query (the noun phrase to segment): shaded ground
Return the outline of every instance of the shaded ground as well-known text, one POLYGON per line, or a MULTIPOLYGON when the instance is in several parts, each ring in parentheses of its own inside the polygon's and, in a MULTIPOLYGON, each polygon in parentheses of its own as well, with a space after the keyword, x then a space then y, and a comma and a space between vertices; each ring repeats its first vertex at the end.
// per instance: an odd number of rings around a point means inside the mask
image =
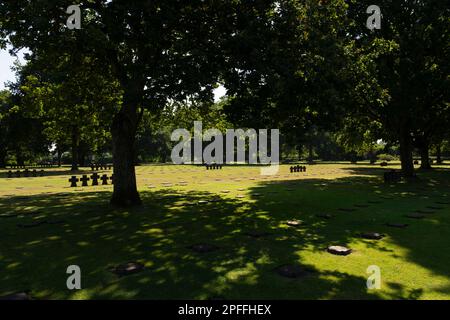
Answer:
POLYGON ((290 174, 285 166, 277 177, 260 177, 257 168, 226 168, 221 171, 209 172, 197 167, 151 166, 138 168, 138 179, 145 206, 131 210, 115 210, 108 205, 111 187, 68 188, 68 175, 53 173, 50 177, 23 179, 1 179, 0 192, 0 295, 30 290, 32 297, 58 299, 76 298, 223 299, 375 299, 384 298, 407 299, 450 299, 450 204, 441 204, 450 201, 450 172, 445 169, 419 174, 421 179, 413 184, 384 185, 380 178, 384 170, 362 165, 353 166, 336 164, 310 166, 306 174, 290 174), (83 291, 73 292, 66 289, 66 267, 72 264, 81 266, 83 291), (135 260, 146 265, 143 272, 120 278, 110 272, 110 267, 135 260), (306 276, 296 279, 282 278, 274 270, 284 264, 298 264, 308 270, 306 276), (366 288, 367 268, 371 265, 379 265, 382 273, 382 289, 373 291, 366 288), (349 246, 355 251, 347 257, 330 255, 325 249, 332 244, 349 246), (200 243, 212 244, 219 249, 208 253, 195 253, 188 247, 200 243), (387 235, 382 241, 363 240, 359 236, 360 232, 376 231, 387 235), (418 210, 428 212, 421 221, 404 217, 418 210), (387 222, 408 223, 408 228, 398 229, 385 226, 387 222), (304 223, 298 228, 286 226, 286 220, 300 219, 304 223), (331 214, 332 219, 323 219, 317 214, 331 214), (45 223, 30 227, 36 221, 45 223), (267 233, 255 238, 255 233, 267 233))

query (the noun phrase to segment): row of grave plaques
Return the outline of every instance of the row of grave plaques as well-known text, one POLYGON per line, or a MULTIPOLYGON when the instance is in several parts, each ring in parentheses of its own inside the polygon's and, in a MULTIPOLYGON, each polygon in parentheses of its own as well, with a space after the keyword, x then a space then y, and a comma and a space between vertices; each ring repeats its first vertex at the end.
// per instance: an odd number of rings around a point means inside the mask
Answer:
POLYGON ((51 164, 39 164, 37 165, 27 165, 29 166, 21 165, 9 165, 9 168, 12 169, 19 169, 36 168, 49 168, 54 166, 51 164))
POLYGON ((306 172, 307 169, 306 166, 302 166, 296 165, 298 166, 292 166, 290 167, 290 171, 291 173, 302 172, 306 172))
POLYGON ((24 177, 36 177, 40 176, 40 177, 44 176, 45 171, 43 170, 38 171, 34 169, 34 170, 30 171, 32 170, 25 169, 23 172, 19 170, 15 172, 12 172, 10 169, 7 174, 8 178, 12 178, 15 177, 19 178, 23 176, 24 177))
POLYGON ((82 183, 82 187, 86 187, 90 185, 87 182, 92 181, 91 186, 96 186, 100 185, 99 180, 101 181, 101 185, 108 185, 108 181, 111 180, 111 184, 115 183, 114 182, 114 176, 113 174, 110 178, 109 176, 105 174, 101 176, 96 173, 95 173, 90 176, 90 178, 86 175, 82 175, 81 179, 76 177, 77 176, 72 176, 71 179, 67 180, 71 183, 71 188, 77 187, 77 183, 80 182, 82 183))

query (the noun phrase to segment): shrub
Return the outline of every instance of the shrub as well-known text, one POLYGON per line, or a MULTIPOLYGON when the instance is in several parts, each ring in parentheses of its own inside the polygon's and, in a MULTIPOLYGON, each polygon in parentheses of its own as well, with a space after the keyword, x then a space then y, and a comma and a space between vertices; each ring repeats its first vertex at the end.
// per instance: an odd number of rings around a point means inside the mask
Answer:
POLYGON ((376 157, 381 161, 393 161, 398 159, 394 156, 389 154, 380 154, 376 157))

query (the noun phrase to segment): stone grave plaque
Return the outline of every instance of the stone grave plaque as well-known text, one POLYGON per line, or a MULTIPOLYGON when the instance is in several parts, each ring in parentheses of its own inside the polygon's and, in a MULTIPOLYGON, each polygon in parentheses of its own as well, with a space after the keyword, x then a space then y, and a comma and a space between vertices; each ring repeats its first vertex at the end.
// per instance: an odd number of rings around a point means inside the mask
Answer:
POLYGON ((373 232, 364 232, 366 233, 361 233, 360 236, 361 238, 371 240, 381 240, 384 236, 384 235, 379 233, 373 232))
POLYGON ((327 248, 327 250, 328 252, 335 255, 346 256, 352 253, 352 249, 342 246, 331 246, 327 248))
POLYGON ((311 271, 306 269, 302 266, 298 265, 292 265, 286 264, 288 265, 283 265, 275 269, 276 273, 278 273, 280 276, 293 279, 305 277, 311 273, 311 271))
POLYGON ((111 269, 111 271, 115 274, 120 277, 131 275, 137 273, 138 273, 144 270, 144 265, 140 263, 136 262, 130 262, 125 264, 119 265, 111 269))
POLYGON ((333 218, 333 215, 329 214, 318 214, 317 217, 328 220, 333 218))
POLYGON ((46 222, 44 221, 34 221, 30 223, 21 223, 16 225, 20 228, 24 228, 26 229, 29 228, 33 228, 38 227, 44 224, 46 222))
POLYGON ((294 220, 290 220, 286 222, 286 225, 293 227, 298 227, 304 224, 304 222, 300 220, 292 219, 294 220))
POLYGON ((189 247, 192 251, 199 253, 207 253, 215 251, 219 249, 219 248, 213 245, 205 243, 198 243, 200 244, 195 244, 189 247))
POLYGON ((388 227, 399 228, 404 228, 408 227, 408 224, 400 223, 391 222, 386 224, 388 227))
POLYGON ((426 210, 417 210, 414 212, 421 214, 434 214, 435 212, 436 211, 426 210))
POLYGON ((25 292, 20 292, 16 293, 4 296, 2 296, 1 295, 0 300, 6 301, 4 300, 17 301, 32 300, 29 294, 25 292))
POLYGON ((253 238, 262 238, 266 237, 270 235, 270 233, 263 231, 255 230, 251 230, 246 232, 245 231, 245 235, 249 236, 253 238))
POLYGON ((425 218, 425 215, 417 213, 413 213, 411 214, 407 214, 406 217, 412 219, 421 219, 425 218))
POLYGON ((444 208, 445 207, 433 206, 428 206, 425 208, 433 210, 443 210, 444 208))

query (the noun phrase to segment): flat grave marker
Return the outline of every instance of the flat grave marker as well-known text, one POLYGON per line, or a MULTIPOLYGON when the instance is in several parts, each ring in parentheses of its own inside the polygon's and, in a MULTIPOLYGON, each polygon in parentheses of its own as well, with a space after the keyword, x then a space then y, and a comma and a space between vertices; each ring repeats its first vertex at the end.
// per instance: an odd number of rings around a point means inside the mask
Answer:
POLYGON ((21 228, 25 228, 25 229, 38 227, 46 223, 44 222, 46 221, 34 221, 30 223, 26 223, 22 224, 23 223, 17 224, 17 227, 21 228))
POLYGON ((18 292, 20 293, 16 293, 0 297, 0 300, 6 301, 4 300, 15 301, 19 301, 32 300, 32 299, 28 293, 24 292, 18 292))
POLYGON ((386 226, 396 228, 404 228, 408 227, 408 224, 400 223, 390 222, 386 224, 386 226))
POLYGON ((415 213, 422 214, 433 214, 437 213, 435 211, 427 210, 416 210, 415 213))
POLYGON ((188 248, 195 252, 200 253, 207 253, 215 251, 219 249, 219 248, 213 245, 208 244, 204 243, 198 243, 200 244, 195 244, 189 247, 188 248))
POLYGON ((335 255, 346 256, 352 253, 352 249, 342 246, 331 246, 327 248, 327 250, 328 252, 335 255))
POLYGON ((125 264, 119 265, 111 269, 110 271, 120 277, 126 276, 138 273, 143 271, 144 269, 144 265, 140 263, 136 262, 130 262, 125 264))
POLYGON ((333 215, 329 214, 317 214, 316 216, 323 219, 328 220, 333 218, 333 215))
POLYGON ((275 269, 276 273, 278 273, 280 276, 293 279, 300 278, 307 276, 312 273, 311 271, 299 265, 291 265, 287 264, 289 265, 283 265, 275 269))
POLYGON ((406 217, 412 219, 421 219, 425 218, 425 215, 417 213, 413 213, 411 214, 407 214, 406 217))
POLYGON ((293 227, 298 227, 304 224, 304 222, 300 220, 292 219, 294 220, 288 220, 286 223, 286 225, 293 227))
POLYGON ((246 235, 253 238, 263 238, 268 236, 272 234, 269 233, 264 231, 254 230, 249 231, 245 232, 245 236, 246 235))
POLYGON ((381 240, 384 236, 384 235, 379 233, 373 232, 368 232, 364 233, 361 233, 360 236, 361 238, 371 240, 381 240))

